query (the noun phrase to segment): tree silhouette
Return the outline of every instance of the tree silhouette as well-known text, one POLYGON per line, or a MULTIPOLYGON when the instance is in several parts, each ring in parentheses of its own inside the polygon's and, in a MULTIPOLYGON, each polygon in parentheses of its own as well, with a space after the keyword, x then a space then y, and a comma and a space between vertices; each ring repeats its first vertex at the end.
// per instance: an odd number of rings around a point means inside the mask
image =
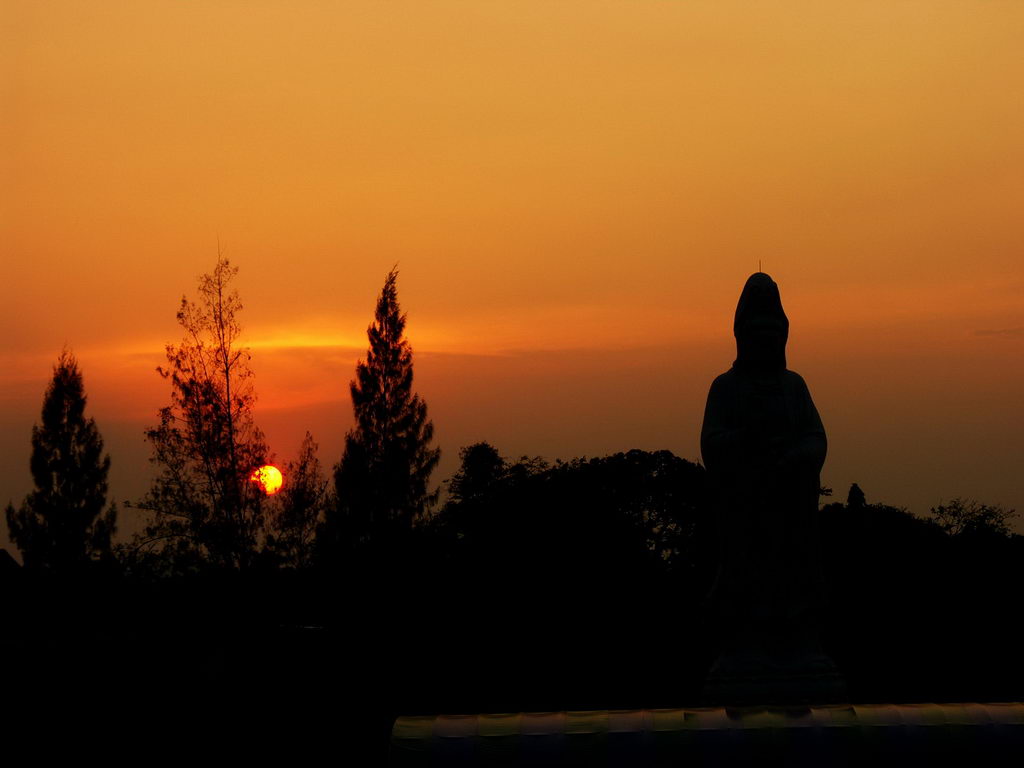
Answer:
POLYGON ((84 418, 86 400, 82 377, 75 357, 65 348, 54 367, 52 379, 45 393, 42 410, 42 425, 33 427, 30 467, 35 487, 17 510, 10 503, 5 511, 11 539, 22 553, 25 566, 45 567, 62 573, 79 568, 92 559, 109 555, 112 535, 116 532, 117 508, 113 505, 104 513, 110 457, 103 455, 103 442, 94 420, 84 418))
POLYGON ((650 452, 635 450, 600 458, 559 461, 552 465, 534 457, 507 461, 489 443, 478 443, 460 450, 462 462, 449 484, 449 498, 438 517, 439 528, 448 542, 455 542, 475 564, 469 569, 480 574, 494 568, 518 575, 527 562, 532 573, 582 574, 596 568, 630 570, 630 578, 645 571, 690 570, 703 564, 706 534, 702 527, 706 495, 704 469, 666 451, 650 452))
POLYGON ((146 432, 159 473, 140 506, 156 514, 135 545, 135 552, 160 554, 164 565, 173 569, 195 567, 206 561, 225 568, 243 568, 250 565, 259 547, 264 525, 263 493, 249 479, 252 471, 265 463, 268 451, 263 436, 253 421, 254 396, 249 350, 236 346, 241 330, 237 317, 242 307, 237 292, 229 287, 238 270, 220 256, 213 271, 200 277, 198 302, 183 296, 177 318, 185 334, 179 345, 166 345, 167 367, 158 367, 158 373, 172 384, 171 405, 160 409, 160 423, 146 432))
POLYGON ((940 528, 950 536, 966 536, 991 535, 1006 537, 1011 534, 1009 523, 1016 515, 1016 510, 1007 510, 997 506, 983 504, 971 499, 954 498, 950 502, 931 508, 931 515, 940 528))
POLYGON ((461 462, 460 467, 449 481, 449 498, 452 503, 464 503, 479 499, 485 495, 502 477, 506 470, 506 462, 499 454, 496 448, 485 441, 461 448, 459 454, 461 462))
POLYGON ((366 360, 358 363, 350 388, 356 423, 346 436, 343 454, 334 474, 336 503, 326 521, 326 545, 334 550, 367 542, 377 545, 403 536, 437 499, 439 491, 428 491, 429 478, 440 457, 440 449, 429 447, 433 437, 433 425, 427 418, 427 405, 413 390, 412 348, 403 336, 407 316, 401 313, 397 297, 397 270, 391 269, 377 302, 374 321, 368 328, 369 347, 366 360))
POLYGON ((511 462, 502 457, 494 446, 486 442, 479 442, 459 449, 460 466, 446 483, 448 487, 447 501, 432 521, 435 530, 446 542, 463 541, 473 548, 481 546, 481 533, 486 538, 495 521, 506 516, 503 511, 514 505, 527 477, 547 470, 548 464, 540 458, 511 462))
POLYGON ((307 430, 296 461, 287 463, 284 470, 285 483, 281 492, 274 497, 267 546, 280 563, 288 567, 305 568, 311 565, 317 528, 321 524, 325 507, 330 501, 328 497, 328 482, 324 477, 316 452, 318 447, 307 430))

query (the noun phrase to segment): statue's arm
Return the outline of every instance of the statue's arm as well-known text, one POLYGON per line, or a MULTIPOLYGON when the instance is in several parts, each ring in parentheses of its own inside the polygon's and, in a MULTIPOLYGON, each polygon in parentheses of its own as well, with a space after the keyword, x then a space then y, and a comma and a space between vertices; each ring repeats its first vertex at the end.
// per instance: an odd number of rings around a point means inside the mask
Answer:
POLYGON ((717 377, 712 384, 707 399, 701 433, 701 451, 705 466, 711 469, 717 469, 731 462, 738 450, 745 431, 736 423, 735 404, 731 389, 723 377, 717 377))
POLYGON ((782 462, 791 465, 812 466, 819 472, 824 463, 827 451, 827 440, 825 430, 808 388, 802 377, 797 376, 797 385, 799 421, 797 427, 796 442, 784 458, 782 462))

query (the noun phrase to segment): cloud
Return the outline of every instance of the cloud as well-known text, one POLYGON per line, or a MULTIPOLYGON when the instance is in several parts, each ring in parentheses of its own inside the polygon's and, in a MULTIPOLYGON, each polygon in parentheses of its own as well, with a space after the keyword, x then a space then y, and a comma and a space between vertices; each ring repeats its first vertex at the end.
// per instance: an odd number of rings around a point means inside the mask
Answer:
POLYGON ((974 330, 974 336, 1013 339, 1024 339, 1024 327, 1014 327, 1014 328, 982 330, 974 330))

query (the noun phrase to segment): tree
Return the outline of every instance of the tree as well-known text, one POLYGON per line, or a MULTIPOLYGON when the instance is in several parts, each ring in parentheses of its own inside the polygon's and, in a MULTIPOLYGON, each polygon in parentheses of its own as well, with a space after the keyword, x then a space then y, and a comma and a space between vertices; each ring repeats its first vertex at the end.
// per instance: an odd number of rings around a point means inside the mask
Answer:
MULTIPOLYGON (((448 487, 448 496, 445 504, 433 519, 434 529, 442 534, 442 538, 461 540, 467 537, 471 539, 491 522, 497 507, 507 503, 515 485, 509 471, 515 471, 517 480, 524 477, 524 465, 520 463, 511 463, 502 457, 494 446, 486 442, 480 442, 459 449, 460 467, 446 483, 448 487)), ((547 464, 543 463, 535 468, 539 472, 547 469, 547 464)))
POLYGON ((253 421, 254 394, 249 350, 236 346, 241 330, 237 317, 242 308, 237 292, 229 287, 238 270, 220 255, 213 272, 200 276, 198 301, 183 297, 176 317, 185 334, 179 345, 166 345, 167 366, 156 370, 171 383, 171 404, 159 411, 159 424, 145 432, 152 449, 151 460, 160 471, 140 506, 155 513, 155 518, 135 544, 135 551, 157 553, 170 568, 191 568, 206 562, 225 568, 243 568, 250 565, 261 543, 264 527, 263 492, 250 480, 251 473, 266 462, 268 450, 263 435, 253 421))
POLYGON ((940 505, 931 509, 931 514, 937 524, 947 535, 956 537, 972 535, 993 535, 1007 537, 1011 534, 1009 523, 1016 515, 1016 510, 1006 510, 1001 507, 983 504, 973 500, 955 498, 944 505, 940 505))
POLYGON ((324 477, 316 453, 318 447, 307 430, 296 461, 286 464, 284 474, 286 481, 282 491, 275 496, 271 520, 272 533, 268 537, 267 547, 283 565, 296 568, 305 568, 311 565, 317 528, 321 523, 325 507, 328 503, 328 482, 324 477))
POLYGON ((506 570, 519 571, 508 562, 528 562, 536 572, 543 568, 582 572, 592 563, 609 554, 603 567, 621 567, 624 562, 642 563, 641 568, 693 570, 705 553, 706 483, 703 468, 665 451, 649 452, 634 450, 599 458, 558 461, 552 465, 537 457, 505 461, 489 443, 479 443, 460 449, 461 465, 449 482, 449 498, 437 520, 447 543, 455 542, 468 556, 477 558, 476 571, 505 563, 506 570))
POLYGON ((41 426, 33 426, 30 467, 35 488, 17 509, 10 503, 5 511, 11 539, 22 553, 25 566, 43 567, 62 572, 78 569, 93 559, 109 556, 112 537, 116 531, 117 506, 111 505, 104 514, 110 457, 103 455, 103 441, 93 418, 84 418, 86 402, 82 376, 75 356, 65 348, 54 367, 52 379, 44 395, 41 426))
POLYGON ((369 347, 366 361, 359 360, 350 388, 356 423, 346 436, 343 454, 334 474, 336 503, 326 522, 326 537, 329 547, 335 548, 368 543, 379 545, 405 535, 436 501, 439 491, 428 491, 429 478, 440 457, 440 449, 429 447, 433 437, 433 425, 427 418, 427 404, 412 390, 413 378, 412 349, 403 335, 407 316, 400 312, 396 284, 398 272, 393 268, 388 274, 377 302, 374 321, 368 328, 369 347))
POLYGON ((507 468, 507 463, 493 446, 486 442, 480 442, 460 449, 459 454, 461 462, 460 467, 449 481, 449 502, 453 504, 468 503, 479 499, 486 495, 503 476, 507 468))

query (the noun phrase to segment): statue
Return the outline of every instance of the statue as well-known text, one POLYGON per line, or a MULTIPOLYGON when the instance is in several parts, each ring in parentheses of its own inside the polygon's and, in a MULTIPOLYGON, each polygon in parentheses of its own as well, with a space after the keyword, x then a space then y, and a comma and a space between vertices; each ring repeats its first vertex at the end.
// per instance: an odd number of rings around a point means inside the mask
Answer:
POLYGON ((827 449, 825 430, 803 378, 786 367, 785 349, 789 327, 776 282, 760 271, 746 280, 733 321, 738 353, 732 369, 714 379, 709 392, 701 435, 701 452, 709 474, 719 526, 721 557, 718 575, 710 597, 711 612, 721 639, 721 651, 706 680, 705 695, 715 704, 826 702, 844 698, 844 685, 834 664, 820 648, 818 622, 824 598, 816 531, 820 475, 827 449))

